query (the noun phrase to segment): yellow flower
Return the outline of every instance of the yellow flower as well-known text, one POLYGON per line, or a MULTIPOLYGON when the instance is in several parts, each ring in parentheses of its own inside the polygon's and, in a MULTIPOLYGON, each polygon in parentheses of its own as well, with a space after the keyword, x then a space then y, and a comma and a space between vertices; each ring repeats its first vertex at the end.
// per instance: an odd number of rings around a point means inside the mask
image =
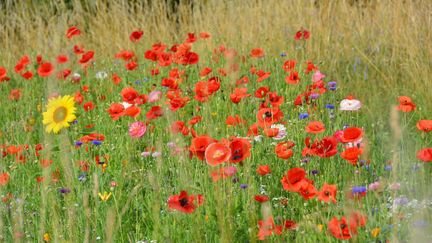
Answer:
POLYGON ((381 229, 378 227, 376 228, 375 228, 371 231, 371 235, 375 238, 380 234, 381 229))
POLYGON ((103 201, 107 201, 110 197, 112 195, 111 191, 110 193, 107 193, 106 191, 102 194, 99 192, 98 194, 101 200, 103 201))
POLYGON ((45 233, 43 236, 43 240, 46 242, 49 242, 50 241, 50 237, 49 233, 45 233))
POLYGON ((323 229, 323 224, 318 224, 317 227, 319 232, 321 232, 323 229))
POLYGON ((58 133, 62 128, 66 128, 70 126, 69 122, 73 122, 76 118, 75 113, 76 109, 74 106, 75 103, 73 97, 66 95, 66 96, 50 99, 46 107, 47 111, 43 113, 43 124, 47 125, 46 128, 46 132, 49 133, 53 132, 58 133))

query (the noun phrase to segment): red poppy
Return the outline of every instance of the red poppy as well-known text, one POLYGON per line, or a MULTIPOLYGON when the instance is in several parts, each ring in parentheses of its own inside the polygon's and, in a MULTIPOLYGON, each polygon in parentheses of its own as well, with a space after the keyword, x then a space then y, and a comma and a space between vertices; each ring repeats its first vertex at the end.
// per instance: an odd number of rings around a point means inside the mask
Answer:
POLYGON ((228 116, 226 120, 226 125, 231 126, 244 125, 248 123, 245 120, 241 119, 239 115, 235 115, 235 117, 231 116, 228 116))
POLYGON ((133 105, 131 106, 130 106, 124 110, 124 114, 123 115, 135 118, 141 113, 141 108, 134 105, 133 105))
POLYGON ((33 72, 29 71, 25 72, 20 75, 27 80, 28 80, 32 79, 34 75, 33 72))
POLYGON ((40 77, 46 77, 50 76, 53 72, 54 71, 54 67, 51 63, 47 62, 46 63, 42 63, 39 67, 37 71, 40 77))
POLYGON ((300 168, 291 168, 287 173, 281 180, 284 190, 285 190, 293 192, 299 192, 301 188, 305 186, 309 183, 308 179, 306 179, 306 173, 304 169, 300 168))
POLYGON ((137 98, 139 94, 134 88, 130 87, 125 87, 127 88, 122 89, 121 93, 123 100, 124 101, 130 104, 134 104, 135 103, 135 99, 137 98))
POLYGON ((284 159, 288 159, 292 157, 293 156, 293 152, 292 148, 296 145, 292 142, 290 141, 284 141, 286 142, 281 142, 277 144, 275 148, 275 152, 278 158, 284 159))
POLYGON ((136 42, 140 40, 143 34, 143 31, 139 30, 135 31, 133 31, 130 35, 130 37, 129 37, 132 42, 136 42))
POLYGON ((283 67, 283 68, 285 72, 289 72, 293 71, 296 65, 296 61, 294 60, 288 60, 284 62, 283 67))
POLYGON ((285 79, 286 83, 296 85, 294 84, 298 84, 300 82, 300 78, 298 74, 299 73, 295 71, 291 71, 289 76, 286 76, 285 79))
POLYGON ((303 29, 301 30, 296 32, 295 36, 294 37, 295 40, 299 40, 303 39, 306 40, 310 38, 310 32, 307 30, 303 29))
POLYGON ((318 67, 314 65, 311 61, 307 61, 306 64, 305 74, 309 74, 310 72, 318 70, 318 67))
POLYGON ((74 26, 70 27, 67 31, 66 36, 69 40, 70 39, 74 36, 77 36, 81 34, 81 32, 77 27, 74 26))
POLYGON ((270 90, 268 86, 263 86, 259 88, 255 91, 254 96, 257 98, 264 98, 270 90))
POLYGON ((62 64, 68 62, 69 59, 68 56, 64 55, 61 55, 57 56, 57 63, 62 64))
POLYGON ((180 132, 185 136, 189 134, 189 130, 185 125, 183 121, 176 121, 171 124, 171 131, 175 134, 180 133, 180 132))
POLYGON ((203 136, 200 136, 192 138, 191 144, 189 148, 189 149, 191 156, 193 155, 197 156, 198 159, 203 160, 204 160, 205 156, 205 152, 207 148, 210 144, 215 143, 218 141, 206 135, 201 135, 203 136))
POLYGON ((317 199, 320 201, 326 202, 327 203, 329 202, 336 203, 337 185, 332 185, 325 183, 324 182, 323 188, 322 186, 320 193, 319 191, 317 199))
POLYGON ((432 131, 432 120, 419 120, 416 125, 419 130, 421 131, 428 132, 432 131))
POLYGON ((268 100, 271 104, 272 107, 278 107, 283 103, 284 99, 285 98, 281 95, 282 96, 278 96, 276 92, 269 92, 268 95, 268 100))
POLYGON ((212 70, 210 67, 204 67, 200 72, 199 76, 200 75, 202 77, 206 76, 213 71, 212 70))
POLYGON ((419 150, 417 153, 416 157, 420 160, 424 162, 432 162, 432 148, 426 148, 419 150))
POLYGON ((363 131, 361 128, 355 127, 349 127, 345 129, 344 128, 343 134, 340 139, 342 143, 352 143, 357 142, 361 140, 363 135, 363 131))
POLYGON ((199 123, 202 119, 202 117, 200 116, 196 116, 192 118, 191 118, 188 123, 190 125, 195 125, 199 123))
POLYGON ((74 45, 73 49, 74 53, 78 55, 79 54, 83 54, 85 51, 83 47, 84 46, 74 45))
POLYGON ((186 213, 192 213, 195 211, 196 207, 202 205, 205 198, 201 195, 190 195, 185 191, 181 191, 179 195, 176 195, 170 196, 167 203, 169 208, 175 210, 180 211, 186 213), (196 201, 196 206, 195 204, 196 201))
POLYGON ((233 139, 232 139, 229 145, 229 146, 231 150, 231 156, 230 161, 233 163, 239 163, 250 156, 250 151, 251 145, 249 141, 249 140, 242 138, 235 138, 233 139))
POLYGON ((9 97, 7 97, 11 100, 15 100, 16 101, 20 99, 21 95, 21 90, 19 89, 12 89, 10 92, 9 97))
POLYGON ((260 165, 257 170, 257 173, 262 176, 266 175, 271 173, 270 167, 267 165, 260 165))
POLYGON ((247 88, 235 88, 234 93, 233 92, 230 96, 231 101, 235 104, 239 103, 243 98, 251 96, 251 95, 247 93, 247 88))
POLYGON ((116 54, 115 53, 115 58, 117 59, 121 59, 125 61, 128 61, 134 57, 135 57, 135 53, 131 51, 124 50, 122 51, 121 51, 116 54))
POLYGON ((303 185, 302 186, 299 191, 300 195, 306 200, 309 200, 315 197, 318 192, 317 191, 314 185, 313 186, 313 181, 307 180, 305 181, 308 182, 303 185))
POLYGON ((353 234, 357 234, 358 233, 357 230, 358 227, 363 227, 365 226, 367 221, 367 217, 364 215, 356 211, 352 211, 349 216, 348 219, 350 229, 353 234))
POLYGON ((160 72, 161 71, 157 68, 150 70, 150 72, 151 76, 155 76, 159 74, 160 72))
POLYGON ((72 71, 69 69, 65 69, 60 71, 57 73, 57 78, 60 79, 65 79, 70 75, 72 71))
POLYGON ((134 61, 130 61, 132 62, 129 62, 125 64, 125 68, 130 71, 134 70, 138 67, 138 63, 134 61))
POLYGON ((269 127, 273 124, 279 122, 283 117, 283 115, 282 111, 277 107, 273 107, 275 108, 261 108, 258 112, 256 117, 257 117, 258 122, 259 126, 263 128, 265 127, 269 127))
POLYGON ((121 79, 116 73, 113 73, 112 78, 112 80, 115 85, 119 85, 122 80, 121 79))
POLYGON ((265 238, 274 234, 277 235, 281 235, 283 230, 283 227, 281 226, 275 225, 273 217, 268 217, 267 219, 263 220, 259 220, 258 223, 259 226, 258 237, 259 240, 263 240, 267 239, 265 238))
POLYGON ((256 74, 258 77, 257 81, 258 83, 261 82, 270 77, 271 73, 272 72, 266 72, 262 70, 260 70, 256 72, 256 74))
POLYGON ((85 64, 91 60, 94 56, 94 51, 86 51, 88 52, 84 53, 79 61, 80 64, 85 64))
POLYGON ((90 102, 86 102, 83 106, 84 110, 87 112, 94 109, 95 108, 95 104, 94 106, 93 102, 89 101, 90 102))
POLYGON ((5 173, 0 174, 0 184, 1 186, 5 186, 9 181, 10 177, 8 173, 7 172, 3 172, 5 173))
POLYGON ((416 105, 412 102, 411 98, 407 96, 400 96, 398 100, 399 100, 399 106, 397 106, 397 109, 403 112, 408 112, 412 111, 416 109, 416 105))
POLYGON ((343 217, 339 220, 335 217, 328 222, 328 227, 329 231, 334 237, 338 239, 347 240, 351 238, 352 236, 349 228, 348 223, 345 217, 343 217))
POLYGON ((321 133, 325 131, 325 127, 323 123, 319 121, 312 121, 306 126, 305 131, 308 133, 316 134, 321 133))
POLYGON ((110 114, 110 115, 113 120, 118 120, 123 114, 124 116, 124 110, 125 110, 123 105, 118 103, 113 103, 115 104, 111 104, 110 108, 107 110, 110 114))
POLYGON ((208 146, 207 147, 205 151, 205 158, 207 163, 211 166, 216 166, 223 163, 228 161, 230 158, 231 154, 231 150, 229 147, 222 143, 213 143, 208 146))
POLYGON ((238 85, 245 84, 249 83, 249 78, 246 76, 244 76, 242 77, 236 81, 236 82, 237 87, 238 85))
POLYGON ((274 137, 278 135, 279 131, 279 129, 277 128, 272 128, 266 127, 263 132, 265 136, 270 137, 274 137))
POLYGON ((360 156, 363 152, 363 150, 357 147, 352 147, 345 149, 340 155, 341 157, 349 162, 353 165, 356 166, 357 164, 357 162, 360 156))
POLYGON ((251 50, 250 55, 251 57, 256 58, 262 57, 266 54, 264 54, 264 50, 261 48, 255 48, 251 50))
POLYGON ((210 33, 206 32, 202 32, 198 35, 200 35, 200 38, 205 39, 206 39, 211 37, 210 33))
POLYGON ((4 81, 9 81, 10 79, 7 75, 7 71, 4 67, 0 67, 0 83, 4 81))
POLYGON ((163 116, 164 113, 162 107, 160 106, 154 106, 147 112, 146 117, 148 120, 152 120, 157 118, 163 116))
POLYGON ((338 152, 337 147, 337 140, 333 137, 324 137, 317 145, 314 151, 315 155, 316 155, 323 158, 334 156, 338 152))
POLYGON ((262 203, 267 202, 270 198, 268 196, 264 195, 257 195, 254 197, 255 201, 256 201, 260 203, 262 203))
POLYGON ((43 168, 47 168, 54 162, 51 160, 45 159, 41 159, 40 162, 41 167, 43 168))

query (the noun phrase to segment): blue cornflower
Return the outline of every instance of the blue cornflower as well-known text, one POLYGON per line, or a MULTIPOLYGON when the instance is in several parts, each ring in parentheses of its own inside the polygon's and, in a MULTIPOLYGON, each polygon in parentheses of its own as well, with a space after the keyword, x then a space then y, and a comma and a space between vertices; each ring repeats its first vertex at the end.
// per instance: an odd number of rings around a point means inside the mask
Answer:
POLYGON ((305 119, 309 117, 309 114, 307 113, 302 113, 299 115, 299 119, 301 120, 305 119))

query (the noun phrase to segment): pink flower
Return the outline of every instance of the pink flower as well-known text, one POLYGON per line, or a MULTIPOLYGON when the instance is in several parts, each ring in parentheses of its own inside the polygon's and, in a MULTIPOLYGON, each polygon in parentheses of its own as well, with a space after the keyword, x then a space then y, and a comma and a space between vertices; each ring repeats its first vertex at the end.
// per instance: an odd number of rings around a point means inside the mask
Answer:
POLYGON ((368 188, 369 188, 370 191, 374 191, 379 189, 380 187, 380 182, 376 181, 378 182, 371 183, 368 188))
POLYGON ((319 71, 316 71, 313 75, 312 80, 313 82, 317 82, 321 80, 326 76, 319 71))
POLYGON ((146 132, 146 126, 144 122, 138 121, 133 123, 129 126, 129 135, 133 138, 139 138, 143 136, 146 132))
POLYGON ((156 91, 152 91, 148 96, 148 101, 151 102, 155 102, 157 101, 161 98, 162 92, 160 91, 154 90, 156 91))

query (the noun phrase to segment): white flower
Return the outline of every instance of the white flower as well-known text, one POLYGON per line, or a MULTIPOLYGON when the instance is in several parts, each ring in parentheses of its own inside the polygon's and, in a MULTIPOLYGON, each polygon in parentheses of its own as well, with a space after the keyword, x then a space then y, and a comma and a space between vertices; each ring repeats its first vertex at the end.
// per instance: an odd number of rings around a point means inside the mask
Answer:
POLYGON ((254 141, 258 142, 262 142, 262 140, 263 136, 261 135, 257 135, 259 136, 254 136, 254 141))
POLYGON ((340 110, 345 111, 356 111, 360 109, 362 105, 360 101, 355 99, 343 99, 340 104, 340 110))
POLYGON ((73 79, 71 80, 78 81, 81 79, 81 75, 78 73, 73 73, 71 78, 73 79))
POLYGON ((287 134, 286 129, 286 127, 282 124, 274 124, 270 126, 272 127, 270 128, 277 128, 278 130, 278 134, 272 138, 275 140, 281 140, 285 138, 287 134))
POLYGON ((124 108, 125 109, 126 109, 132 106, 132 104, 126 102, 122 102, 122 104, 124 108))
POLYGON ((97 80, 98 79, 101 80, 107 78, 108 76, 108 74, 104 71, 101 71, 97 72, 95 76, 97 80))

